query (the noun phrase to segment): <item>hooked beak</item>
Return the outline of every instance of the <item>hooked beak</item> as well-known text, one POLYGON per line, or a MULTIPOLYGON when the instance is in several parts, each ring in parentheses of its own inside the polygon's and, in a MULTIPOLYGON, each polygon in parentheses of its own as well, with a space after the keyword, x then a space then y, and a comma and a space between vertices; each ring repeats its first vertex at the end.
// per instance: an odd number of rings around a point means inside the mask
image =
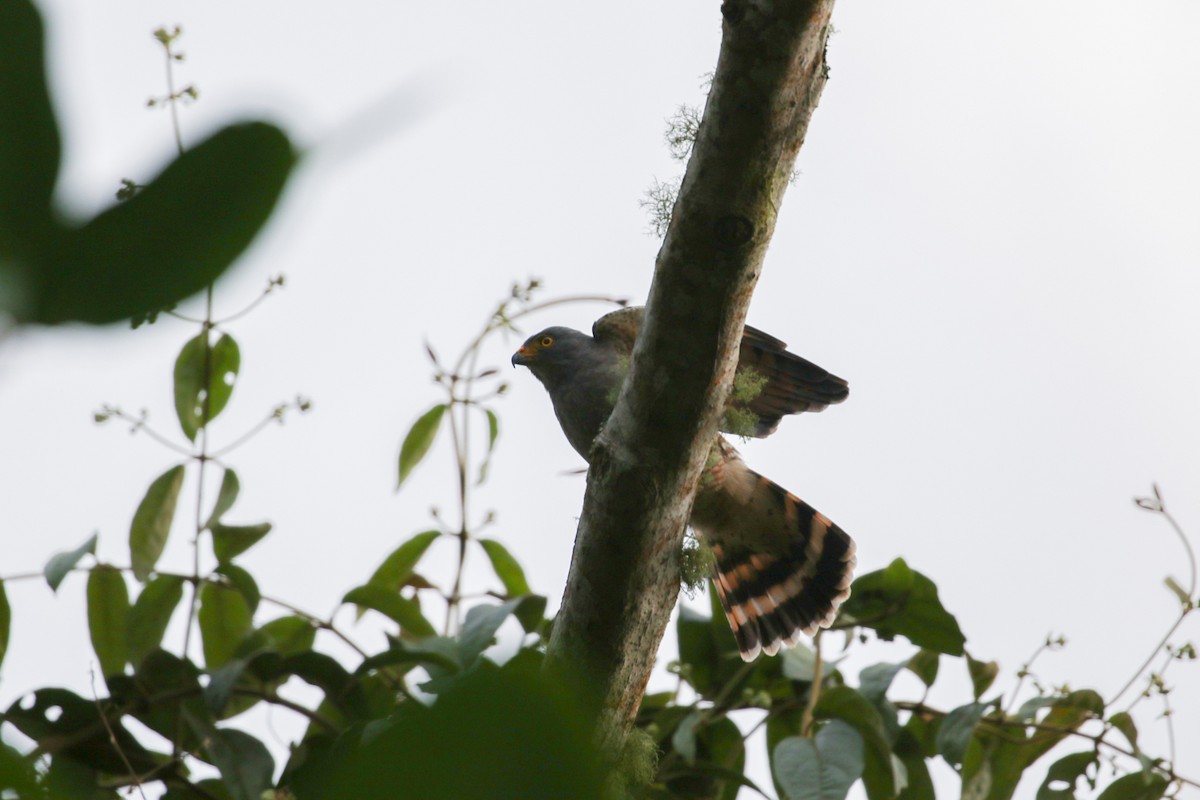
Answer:
POLYGON ((527 366, 531 362, 535 355, 532 349, 526 346, 522 346, 512 355, 511 362, 514 367, 521 366, 527 366))

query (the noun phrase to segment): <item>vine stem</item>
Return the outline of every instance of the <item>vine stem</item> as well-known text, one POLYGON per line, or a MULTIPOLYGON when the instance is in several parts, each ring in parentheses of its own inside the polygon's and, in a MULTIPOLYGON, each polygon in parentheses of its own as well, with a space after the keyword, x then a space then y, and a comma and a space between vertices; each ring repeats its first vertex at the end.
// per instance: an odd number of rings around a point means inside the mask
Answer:
POLYGON ((808 738, 811 734, 815 709, 819 699, 823 676, 823 666, 821 646, 823 630, 819 629, 813 637, 814 663, 812 680, 809 687, 808 696, 801 722, 801 736, 808 738))
MULTIPOLYGON (((1025 721, 993 718, 984 718, 979 724, 1005 728, 1029 728, 1044 732, 1067 736, 1071 736, 1088 740, 1096 747, 1104 746, 1117 753, 1132 758, 1137 758, 1137 754, 1133 751, 1111 742, 1104 738, 1104 732, 1097 734, 1090 734, 1076 729, 1025 721)), ((918 715, 945 718, 949 713, 918 702, 898 701, 893 704, 900 710, 909 711, 918 715)), ((1161 767, 1155 767, 1172 781, 1177 781, 1200 789, 1200 782, 1179 775, 1175 772, 1173 762, 1169 770, 1165 770, 1161 767)))
POLYGON ((446 597, 447 607, 443 630, 444 635, 450 635, 451 631, 461 625, 462 584, 471 536, 469 520, 470 486, 470 418, 472 407, 480 405, 474 394, 479 356, 484 341, 497 330, 510 327, 514 321, 532 313, 563 304, 583 302, 600 302, 625 305, 624 301, 609 296, 597 295, 575 295, 527 305, 514 313, 508 315, 505 302, 499 305, 488 321, 460 354, 445 384, 448 397, 447 407, 457 474, 459 522, 457 530, 450 534, 458 539, 457 565, 451 591, 446 597))
POLYGON ((1136 498, 1135 503, 1138 507, 1161 515, 1166 519, 1183 545, 1190 568, 1190 578, 1187 602, 1182 604, 1182 610, 1173 624, 1137 670, 1111 699, 1107 705, 1112 707, 1133 686, 1150 666, 1158 653, 1168 644, 1170 639, 1190 613, 1196 609, 1197 565, 1194 551, 1185 533, 1175 519, 1166 509, 1158 485, 1153 485, 1154 498, 1136 498))

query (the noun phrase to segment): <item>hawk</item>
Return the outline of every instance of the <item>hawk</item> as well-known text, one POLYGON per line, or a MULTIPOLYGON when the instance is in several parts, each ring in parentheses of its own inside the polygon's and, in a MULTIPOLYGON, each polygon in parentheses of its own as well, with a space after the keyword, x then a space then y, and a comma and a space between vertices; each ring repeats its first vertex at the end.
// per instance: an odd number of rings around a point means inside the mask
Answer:
MULTIPOLYGON (((716 436, 697 490, 689 522, 715 555, 714 584, 743 659, 750 661, 761 652, 771 655, 832 623, 839 605, 848 597, 856 560, 854 541, 828 518, 780 486, 750 469, 724 437, 716 436)), ((559 424, 573 448, 587 460, 594 440, 611 413, 624 380, 644 311, 640 306, 612 312, 595 321, 591 336, 566 327, 550 327, 528 338, 512 357, 513 366, 527 366, 549 393, 559 424)), ((733 387, 720 430, 757 439, 771 434, 785 415, 824 409, 847 398, 848 382, 786 350, 786 343, 745 325, 733 387)))

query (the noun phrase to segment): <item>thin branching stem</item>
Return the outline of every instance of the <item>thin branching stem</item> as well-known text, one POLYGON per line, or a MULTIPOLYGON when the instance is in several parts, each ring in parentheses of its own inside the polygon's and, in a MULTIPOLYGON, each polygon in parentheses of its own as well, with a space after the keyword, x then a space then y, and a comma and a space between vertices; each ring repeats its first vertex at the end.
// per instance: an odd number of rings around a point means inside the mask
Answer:
POLYGON ((1031 673, 1032 666, 1041 655, 1055 644, 1055 640, 1052 634, 1048 634, 1045 639, 1022 666, 1018 675, 1018 679, 1008 703, 1004 709, 1005 716, 1009 715, 1017 700, 1024 683, 1031 673))
POLYGON ((90 669, 89 674, 93 699, 99 719, 103 725, 110 744, 117 753, 126 769, 131 782, 136 789, 142 800, 147 800, 142 782, 123 749, 118 741, 114 730, 101 703, 95 687, 95 671, 90 669))
POLYGON ((1116 704, 1125 693, 1136 684, 1153 662, 1157 654, 1165 647, 1186 618, 1196 607, 1197 566, 1194 551, 1186 535, 1179 524, 1166 509, 1158 488, 1154 485, 1154 498, 1139 498, 1134 501, 1141 508, 1159 514, 1167 520, 1183 545, 1190 569, 1190 579, 1188 593, 1188 602, 1182 603, 1180 613, 1166 633, 1151 651, 1145 660, 1107 704, 1110 707, 1116 704))
POLYGON ((253 438, 273 422, 280 421, 283 413, 292 404, 284 403, 276 406, 266 417, 262 419, 247 431, 229 443, 213 451, 208 458, 212 459, 219 458, 235 450, 253 438))
POLYGON ((801 722, 801 736, 807 737, 811 736, 815 710, 820 694, 823 677, 823 666, 821 645, 823 630, 819 629, 813 637, 814 663, 812 680, 809 686, 808 696, 801 722))
MULTIPOLYGON (((1113 743, 1104 738, 1107 730, 1094 734, 1073 728, 1052 725, 1028 721, 995 717, 987 717, 981 721, 980 725, 1001 729, 1031 729, 1060 736, 1071 736, 1088 740, 1098 749, 1102 747, 1107 748, 1113 752, 1131 758, 1137 758, 1137 754, 1132 750, 1113 743)), ((898 710, 910 711, 921 716, 944 718, 949 713, 917 702, 897 701, 894 704, 898 710)), ((1174 770, 1173 761, 1168 769, 1161 766, 1154 767, 1170 780, 1200 788, 1200 782, 1178 775, 1174 770)), ((1015 743, 1027 744, 1029 739, 1014 740, 1015 743)))

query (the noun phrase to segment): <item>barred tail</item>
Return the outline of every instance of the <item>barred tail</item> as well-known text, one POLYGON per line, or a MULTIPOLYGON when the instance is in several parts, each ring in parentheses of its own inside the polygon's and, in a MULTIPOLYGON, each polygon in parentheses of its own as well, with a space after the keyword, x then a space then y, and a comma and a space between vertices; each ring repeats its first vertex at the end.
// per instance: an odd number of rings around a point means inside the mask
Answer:
MULTIPOLYGON (((788 520, 797 524, 790 529, 795 535, 788 550, 780 552, 756 552, 748 548, 718 544, 713 546, 716 563, 714 582, 743 659, 751 661, 761 652, 774 656, 781 647, 794 646, 802 634, 810 636, 833 622, 839 605, 848 597, 856 563, 854 542, 847 534, 810 506, 784 492, 785 501, 792 510, 788 520)), ((783 490, 771 483, 773 489, 783 490)))

